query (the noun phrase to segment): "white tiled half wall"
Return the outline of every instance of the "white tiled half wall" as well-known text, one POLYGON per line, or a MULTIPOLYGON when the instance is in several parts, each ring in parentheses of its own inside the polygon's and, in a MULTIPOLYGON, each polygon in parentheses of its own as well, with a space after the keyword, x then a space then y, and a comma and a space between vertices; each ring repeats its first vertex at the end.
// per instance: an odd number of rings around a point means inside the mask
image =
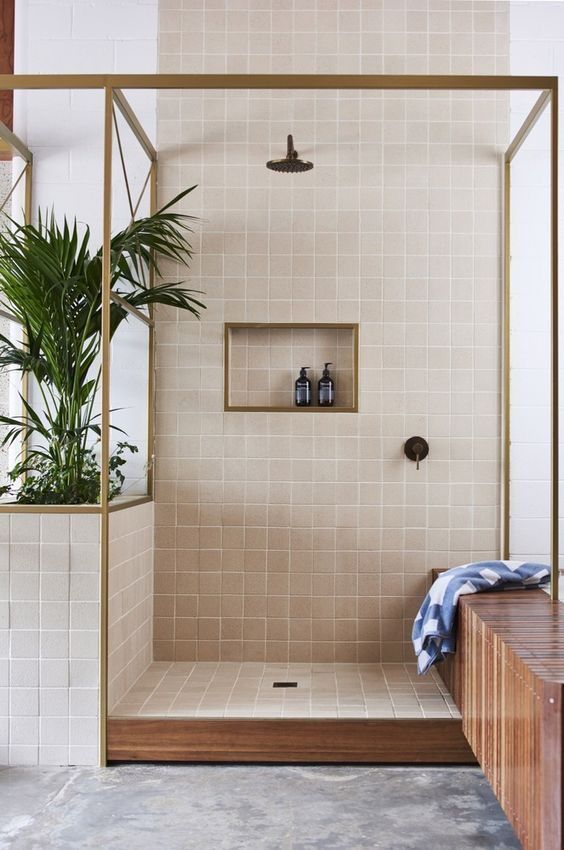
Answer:
POLYGON ((152 661, 153 625, 153 503, 148 503, 110 513, 110 520, 108 596, 108 712, 112 709, 144 671, 152 661))
POLYGON ((4 514, 0 519, 0 763, 23 765, 74 764, 95 765, 98 761, 100 516, 92 514, 4 514))

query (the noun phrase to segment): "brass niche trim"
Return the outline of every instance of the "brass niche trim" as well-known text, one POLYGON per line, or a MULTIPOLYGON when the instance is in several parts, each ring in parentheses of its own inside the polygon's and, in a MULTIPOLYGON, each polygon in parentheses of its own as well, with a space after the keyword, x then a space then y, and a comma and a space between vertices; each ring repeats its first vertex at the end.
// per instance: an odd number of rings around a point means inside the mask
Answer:
POLYGON ((260 322, 226 322, 224 326, 224 412, 242 412, 253 413, 257 412, 274 413, 359 413, 359 323, 351 323, 307 322, 303 323, 287 322, 264 323, 260 322), (321 407, 313 405, 309 407, 283 406, 261 406, 233 405, 230 401, 230 389, 231 331, 236 329, 267 330, 285 329, 290 330, 318 330, 322 329, 341 330, 351 330, 353 365, 352 405, 346 407, 321 407))

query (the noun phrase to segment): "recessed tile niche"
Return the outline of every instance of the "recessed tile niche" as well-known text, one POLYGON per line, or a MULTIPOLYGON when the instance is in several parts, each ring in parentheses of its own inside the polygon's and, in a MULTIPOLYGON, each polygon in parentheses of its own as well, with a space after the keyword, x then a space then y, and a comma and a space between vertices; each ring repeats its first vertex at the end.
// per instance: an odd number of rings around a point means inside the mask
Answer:
POLYGON ((224 382, 225 410, 233 411, 322 412, 358 412, 358 324, 348 323, 331 324, 327 323, 305 324, 281 323, 225 323, 225 371, 224 382), (335 384, 335 403, 333 407, 319 407, 317 403, 317 383, 322 374, 324 362, 331 362, 330 371, 335 384), (294 386, 301 366, 309 366, 308 375, 312 383, 312 405, 307 407, 296 407, 294 403, 294 386))

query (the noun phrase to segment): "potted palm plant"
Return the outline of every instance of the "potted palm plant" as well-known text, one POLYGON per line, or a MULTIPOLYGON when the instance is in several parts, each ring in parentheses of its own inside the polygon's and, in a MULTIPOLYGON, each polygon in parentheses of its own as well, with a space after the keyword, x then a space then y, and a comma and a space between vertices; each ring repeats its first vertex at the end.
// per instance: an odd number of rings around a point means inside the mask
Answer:
MULTIPOLYGON (((0 233, 0 304, 23 328, 23 343, 0 333, 0 367, 31 377, 40 401, 35 407, 22 395, 22 415, 0 417, 4 432, 0 445, 4 450, 20 439, 24 448, 9 474, 9 483, 0 489, 0 495, 10 495, 20 504, 80 504, 100 501, 100 470, 96 442, 100 436, 100 417, 96 410, 101 378, 100 358, 101 328, 102 248, 92 254, 88 227, 81 236, 76 220, 71 224, 65 219, 60 227, 52 214, 39 217, 37 225, 16 225, 0 233)), ((196 187, 192 185, 154 214, 134 221, 111 239, 111 291, 136 309, 159 303, 187 311, 198 317, 203 306, 196 291, 162 279, 159 264, 161 257, 187 267, 193 253, 188 239, 194 217, 170 209, 196 187), (148 282, 153 271, 153 286, 148 282)), ((110 458, 110 499, 121 493, 124 477, 122 469, 127 451, 138 451, 123 437, 110 458)), ((130 315, 118 301, 110 302, 110 337, 130 315)))

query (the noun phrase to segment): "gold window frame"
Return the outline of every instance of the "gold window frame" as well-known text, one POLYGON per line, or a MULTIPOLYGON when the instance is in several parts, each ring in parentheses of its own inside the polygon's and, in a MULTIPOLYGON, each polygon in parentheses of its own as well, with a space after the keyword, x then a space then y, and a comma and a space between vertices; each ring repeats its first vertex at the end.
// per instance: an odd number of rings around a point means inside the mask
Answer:
MULTIPOLYGON (((551 599, 558 602, 559 552, 558 520, 559 516, 558 480, 559 464, 558 429, 559 425, 558 360, 558 78, 554 76, 404 75, 336 75, 324 74, 296 75, 274 74, 56 74, 4 75, 0 75, 0 90, 102 90, 104 94, 103 241, 102 327, 101 354, 102 372, 101 500, 99 505, 65 507, 1 505, 0 512, 85 512, 101 514, 100 627, 100 764, 106 763, 107 674, 107 585, 110 512, 152 500, 152 474, 148 495, 113 505, 108 504, 110 352, 109 330, 110 290, 111 186, 112 179, 113 107, 115 103, 151 160, 151 211, 155 209, 157 182, 157 154, 123 94, 123 89, 231 90, 324 90, 437 91, 539 91, 540 96, 506 151, 504 159, 504 225, 503 306, 502 425, 502 551, 505 557, 509 551, 509 323, 510 251, 509 212, 511 185, 511 162, 540 116, 550 105, 551 117, 550 147, 551 261, 551 483, 550 506, 551 599)), ((21 154, 27 147, 9 130, 10 138, 0 129, 0 138, 21 154)), ((151 396, 149 411, 149 454, 153 444, 153 400, 151 396)), ((28 215, 31 211, 31 153, 29 161, 28 215)), ((153 323, 151 317, 150 358, 153 350, 153 323)), ((149 392, 153 394, 152 361, 149 392)))

